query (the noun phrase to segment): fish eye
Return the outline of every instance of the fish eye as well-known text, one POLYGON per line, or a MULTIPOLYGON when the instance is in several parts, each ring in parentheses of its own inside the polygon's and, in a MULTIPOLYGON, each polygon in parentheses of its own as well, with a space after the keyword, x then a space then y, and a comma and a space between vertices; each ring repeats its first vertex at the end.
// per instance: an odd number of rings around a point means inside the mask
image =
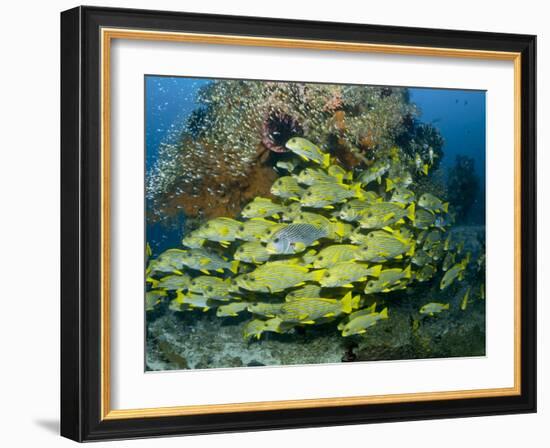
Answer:
POLYGON ((245 210, 250 210, 251 208, 251 206, 249 205, 245 207, 245 210))
POLYGON ((244 231, 244 226, 241 226, 237 229, 240 231, 244 231))
POLYGON ((310 196, 312 195, 312 192, 306 192, 308 193, 305 195, 310 196))
POLYGON ((248 275, 244 275, 243 278, 243 280, 248 280, 249 278, 249 276, 248 275))
POLYGON ((368 212, 367 215, 367 217, 372 217, 372 212, 368 212))
POLYGON ((324 257, 323 256, 319 256, 318 259, 319 261, 320 259, 320 261, 324 259, 324 257))
POLYGON ((213 291, 213 287, 211 286, 209 286, 205 289, 208 289, 206 290, 210 292, 213 291))
POLYGON ((275 238, 274 241, 276 243, 277 243, 281 240, 279 238, 275 238))
POLYGON ((328 272, 325 272, 324 277, 330 277, 330 272, 326 271, 328 272))
POLYGON ((193 286, 197 285, 196 284, 196 281, 192 281, 191 284, 193 286))

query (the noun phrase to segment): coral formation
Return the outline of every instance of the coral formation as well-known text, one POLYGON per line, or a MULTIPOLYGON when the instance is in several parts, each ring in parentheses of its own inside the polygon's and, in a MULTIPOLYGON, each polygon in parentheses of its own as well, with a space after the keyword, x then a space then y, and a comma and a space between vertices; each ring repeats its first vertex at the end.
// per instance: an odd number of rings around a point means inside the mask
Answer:
POLYGON ((331 154, 346 168, 364 168, 389 152, 399 138, 414 136, 415 144, 403 145, 405 155, 412 161, 418 152, 426 163, 429 158, 429 148, 433 148, 435 156, 433 163, 437 164, 441 154, 436 130, 428 129, 414 119, 417 113, 415 106, 408 101, 407 89, 397 88, 345 85, 234 80, 215 80, 200 88, 197 99, 198 107, 194 110, 176 142, 161 146, 156 164, 148 175, 146 188, 148 219, 153 221, 182 213, 189 219, 186 224, 191 224, 194 217, 201 220, 219 216, 235 216, 245 203, 255 196, 267 196, 276 175, 271 168, 278 160, 285 160, 284 144, 290 137, 306 135, 331 154))

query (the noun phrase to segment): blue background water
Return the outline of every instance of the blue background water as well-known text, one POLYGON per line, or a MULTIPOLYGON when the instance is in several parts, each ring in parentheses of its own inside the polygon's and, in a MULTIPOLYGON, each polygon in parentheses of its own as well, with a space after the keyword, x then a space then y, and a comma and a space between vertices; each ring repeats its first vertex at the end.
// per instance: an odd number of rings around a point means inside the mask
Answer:
MULTIPOLYGON (((420 120, 432 124, 439 129, 444 139, 444 156, 440 165, 447 170, 454 165, 456 155, 461 154, 472 157, 475 161, 475 169, 480 179, 480 186, 477 216, 478 224, 484 223, 485 170, 485 153, 486 147, 485 120, 486 108, 484 91, 453 90, 424 88, 409 88, 411 102, 417 104, 421 111, 420 120)), ((208 83, 208 79, 156 76, 145 76, 145 92, 146 172, 150 172, 156 161, 160 145, 164 143, 173 143, 179 136, 186 119, 197 105, 196 96, 199 88, 208 83)), ((156 253, 174 245, 179 241, 183 217, 175 222, 147 225, 147 238, 156 253)))
POLYGON ((454 164, 456 155, 460 154, 472 157, 475 161, 476 173, 480 176, 481 184, 485 184, 486 118, 486 112, 485 91, 476 91, 418 88, 409 88, 411 102, 415 103, 421 110, 420 120, 432 124, 439 129, 445 141, 443 148, 444 156, 441 163, 444 168, 449 168, 454 164))

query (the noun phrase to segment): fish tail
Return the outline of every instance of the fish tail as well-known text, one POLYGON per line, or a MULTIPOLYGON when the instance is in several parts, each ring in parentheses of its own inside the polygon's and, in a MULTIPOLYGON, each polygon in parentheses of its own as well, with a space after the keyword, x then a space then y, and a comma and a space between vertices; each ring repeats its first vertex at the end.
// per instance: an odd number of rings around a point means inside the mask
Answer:
POLYGON ((322 164, 324 168, 328 168, 330 165, 330 154, 326 153, 324 154, 323 155, 323 162, 322 164))
POLYGON ((326 271, 326 269, 322 269, 318 270, 312 271, 308 274, 309 280, 319 282, 322 278, 324 274, 326 271))
POLYGON ((411 278, 412 273, 411 272, 411 265, 410 264, 405 268, 404 272, 405 276, 405 278, 411 278))
POLYGON ((238 271, 238 269, 240 262, 239 260, 235 260, 230 263, 230 265, 229 269, 232 273, 236 274, 238 271))
POLYGON ((429 168, 428 164, 424 164, 423 167, 423 172, 426 176, 428 173, 428 168, 429 168))
POLYGON ((387 178, 386 181, 386 192, 391 191, 395 186, 394 182, 391 179, 387 178))
POLYGON ((383 319, 388 319, 388 311, 387 307, 383 309, 379 314, 380 318, 383 319))
POLYGON ((352 312, 353 306, 353 301, 352 292, 350 291, 341 299, 342 309, 343 313, 349 314, 352 312))
POLYGON ((450 306, 450 304, 448 303, 444 305, 443 308, 445 310, 449 310, 450 306))
POLYGON ((361 200, 365 199, 365 193, 363 189, 362 191, 361 184, 362 183, 357 183, 352 186, 352 188, 356 197, 361 200))
POLYGON ((406 255, 411 256, 411 257, 414 256, 416 248, 416 241, 412 241, 412 243, 409 250, 407 251, 406 255))
POLYGON ((449 203, 447 202, 443 204, 442 208, 445 213, 449 213, 448 212, 449 203))
POLYGON ((407 216, 414 224, 415 218, 415 203, 413 202, 407 209, 407 216))

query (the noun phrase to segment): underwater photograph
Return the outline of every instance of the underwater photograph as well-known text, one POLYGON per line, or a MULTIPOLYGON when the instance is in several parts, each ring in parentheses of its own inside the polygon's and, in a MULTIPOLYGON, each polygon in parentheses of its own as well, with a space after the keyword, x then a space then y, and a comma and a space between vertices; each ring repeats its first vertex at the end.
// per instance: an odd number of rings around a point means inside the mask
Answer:
POLYGON ((485 265, 485 227, 486 91, 474 90, 231 79, 217 79, 145 75, 145 230, 144 241, 145 371, 201 369, 486 356, 485 265))

